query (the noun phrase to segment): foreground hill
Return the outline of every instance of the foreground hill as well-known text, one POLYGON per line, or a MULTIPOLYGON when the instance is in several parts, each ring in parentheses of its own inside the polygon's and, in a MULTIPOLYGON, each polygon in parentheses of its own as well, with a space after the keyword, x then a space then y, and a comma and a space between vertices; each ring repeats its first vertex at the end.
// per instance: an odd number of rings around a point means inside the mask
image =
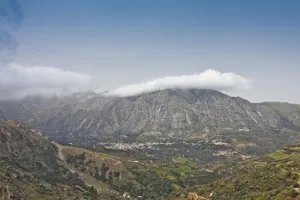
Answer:
POLYGON ((192 199, 197 200, 233 200, 237 199, 250 200, 285 200, 300 199, 300 144, 299 144, 289 146, 260 158, 257 158, 246 161, 230 167, 222 169, 232 174, 229 178, 218 180, 212 184, 200 186, 195 186, 190 188, 184 192, 177 193, 176 197, 170 199, 183 200, 188 200, 192 199))
POLYGON ((0 121, 0 199, 6 200, 15 199, 33 199, 31 200, 47 199, 122 199, 116 194, 114 194, 109 191, 99 190, 98 192, 91 184, 87 184, 78 174, 68 168, 58 156, 58 148, 39 132, 21 125, 17 125, 14 121, 0 121))
POLYGON ((112 151, 106 150, 106 153, 93 148, 89 150, 81 147, 60 145, 50 140, 38 131, 12 121, 0 121, 0 199, 6 200, 15 199, 26 199, 35 200, 46 199, 99 199, 103 200, 134 199, 142 199, 146 200, 151 199, 162 200, 166 199, 173 193, 177 191, 191 186, 197 184, 209 183, 222 177, 217 174, 203 170, 195 161, 185 158, 177 158, 170 162, 166 163, 155 163, 149 159, 144 159, 140 156, 136 156, 126 151, 112 151))

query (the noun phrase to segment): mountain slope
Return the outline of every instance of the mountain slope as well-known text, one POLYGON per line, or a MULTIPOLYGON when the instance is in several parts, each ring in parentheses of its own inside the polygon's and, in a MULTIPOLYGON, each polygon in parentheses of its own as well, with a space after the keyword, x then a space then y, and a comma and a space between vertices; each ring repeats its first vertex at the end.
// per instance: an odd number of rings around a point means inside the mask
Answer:
POLYGON ((192 89, 188 90, 174 89, 169 89, 150 93, 146 93, 138 96, 121 98, 100 96, 91 92, 75 94, 71 96, 59 98, 28 98, 20 100, 0 102, 0 118, 19 120, 40 127, 50 138, 63 138, 71 141, 77 139, 89 141, 96 140, 120 141, 122 137, 128 140, 135 140, 141 135, 155 132, 158 137, 168 139, 187 139, 191 137, 200 137, 207 133, 212 134, 226 132, 272 132, 283 128, 295 130, 300 130, 300 108, 298 105, 274 103, 253 104, 243 99, 236 97, 231 97, 222 93, 212 90, 206 90, 192 89))

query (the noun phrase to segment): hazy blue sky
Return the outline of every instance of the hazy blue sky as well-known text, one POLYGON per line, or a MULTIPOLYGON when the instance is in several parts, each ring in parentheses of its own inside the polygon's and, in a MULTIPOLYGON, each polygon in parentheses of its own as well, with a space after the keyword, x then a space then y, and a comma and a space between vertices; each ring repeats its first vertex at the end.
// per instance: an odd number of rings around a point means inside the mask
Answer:
MULTIPOLYGON (((232 72, 251 80, 252 87, 247 90, 239 90, 229 94, 238 95, 251 101, 286 101, 300 103, 300 11, 300 0, 285 1, 281 0, 226 0, 133 0, 18 0, 24 13, 21 28, 15 33, 15 37, 19 44, 14 62, 15 64, 28 67, 35 66, 48 66, 64 72, 66 77, 72 73, 83 73, 91 77, 89 86, 103 90, 109 90, 129 84, 138 83, 168 76, 176 76, 198 74, 208 69, 212 69, 222 72, 232 72)), ((73 84, 72 81, 63 84, 73 84)))

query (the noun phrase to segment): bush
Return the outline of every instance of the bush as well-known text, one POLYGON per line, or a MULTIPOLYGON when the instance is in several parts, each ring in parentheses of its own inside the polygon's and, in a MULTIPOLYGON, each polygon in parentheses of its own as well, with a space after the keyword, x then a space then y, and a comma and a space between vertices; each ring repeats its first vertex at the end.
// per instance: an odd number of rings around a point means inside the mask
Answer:
POLYGON ((292 198, 296 198, 298 195, 298 193, 293 189, 290 193, 290 195, 292 198))

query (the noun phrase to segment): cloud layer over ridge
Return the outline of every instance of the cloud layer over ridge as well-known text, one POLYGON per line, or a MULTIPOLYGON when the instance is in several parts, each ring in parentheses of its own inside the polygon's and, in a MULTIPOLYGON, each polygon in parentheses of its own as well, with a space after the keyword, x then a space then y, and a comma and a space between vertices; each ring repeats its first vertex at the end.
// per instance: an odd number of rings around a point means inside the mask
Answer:
POLYGON ((132 84, 121 87, 111 91, 106 94, 108 95, 117 96, 121 96, 121 97, 138 95, 143 93, 172 88, 179 88, 186 89, 190 88, 207 89, 213 89, 223 91, 230 91, 242 89, 249 89, 251 81, 243 76, 238 75, 234 73, 222 73, 215 70, 209 69, 201 73, 192 75, 170 76, 153 80, 148 82, 144 82, 137 84, 132 84))

